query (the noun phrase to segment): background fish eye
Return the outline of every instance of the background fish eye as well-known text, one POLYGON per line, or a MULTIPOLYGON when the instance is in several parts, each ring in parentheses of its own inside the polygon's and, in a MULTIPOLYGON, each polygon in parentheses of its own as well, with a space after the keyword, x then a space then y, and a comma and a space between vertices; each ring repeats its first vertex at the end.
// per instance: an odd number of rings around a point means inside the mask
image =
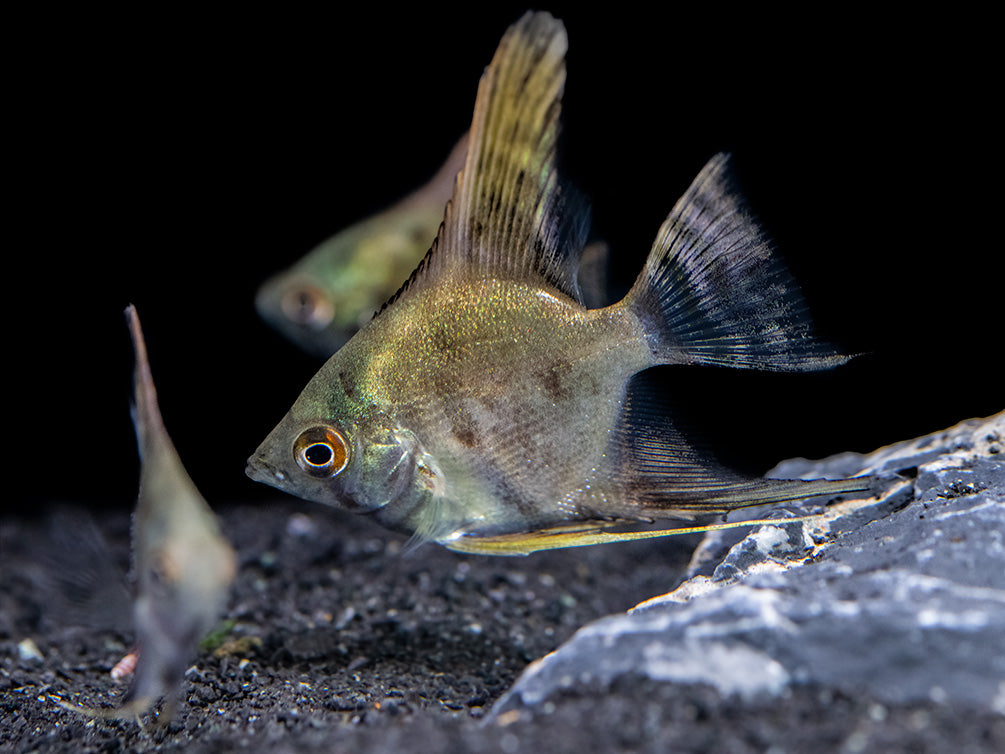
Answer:
POLYGON ((308 325, 319 329, 330 323, 335 315, 331 303, 322 291, 312 286, 304 284, 293 288, 286 292, 282 299, 282 308, 284 313, 290 320, 299 324, 308 325))
POLYGON ((337 476, 348 464, 348 446, 343 436, 332 427, 318 426, 306 430, 300 434, 294 444, 293 453, 296 461, 300 468, 312 476, 320 478, 337 476))

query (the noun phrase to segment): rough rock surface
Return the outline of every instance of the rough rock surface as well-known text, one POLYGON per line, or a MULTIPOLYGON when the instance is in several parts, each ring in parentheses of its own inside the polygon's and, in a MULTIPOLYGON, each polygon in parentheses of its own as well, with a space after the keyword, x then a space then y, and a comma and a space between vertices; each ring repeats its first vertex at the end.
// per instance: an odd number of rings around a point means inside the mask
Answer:
POLYGON ((819 462, 789 461, 774 469, 773 476, 806 478, 869 473, 888 478, 887 492, 877 499, 844 501, 808 520, 759 527, 732 545, 721 559, 716 557, 735 530, 710 534, 694 556, 690 578, 669 594, 648 600, 626 614, 605 618, 582 629, 558 651, 534 663, 492 710, 496 717, 524 708, 535 709, 568 689, 590 687, 598 693, 629 676, 676 684, 708 684, 726 695, 777 697, 796 684, 809 684, 847 694, 862 694, 889 703, 954 700, 1005 715, 1005 455, 1005 414, 987 420, 966 422, 944 432, 884 448, 870 455, 844 454, 819 462))

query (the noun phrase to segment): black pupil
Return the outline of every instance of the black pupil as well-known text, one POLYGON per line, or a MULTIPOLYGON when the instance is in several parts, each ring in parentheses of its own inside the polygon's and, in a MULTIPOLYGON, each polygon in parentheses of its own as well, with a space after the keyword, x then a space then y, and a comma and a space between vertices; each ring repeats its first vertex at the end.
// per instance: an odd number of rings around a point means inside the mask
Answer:
POLYGON ((304 450, 304 458, 311 464, 317 466, 322 466, 328 463, 332 460, 333 454, 331 447, 326 444, 320 443, 315 443, 304 450))
POLYGON ((301 312, 301 316, 306 319, 312 314, 315 308, 314 296, 307 290, 302 290, 297 293, 297 298, 301 312))

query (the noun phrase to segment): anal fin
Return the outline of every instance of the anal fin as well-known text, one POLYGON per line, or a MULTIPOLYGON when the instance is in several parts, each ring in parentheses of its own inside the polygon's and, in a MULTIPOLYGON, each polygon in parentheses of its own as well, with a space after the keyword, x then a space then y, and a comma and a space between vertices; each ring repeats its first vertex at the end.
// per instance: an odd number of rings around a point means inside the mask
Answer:
POLYGON ((642 373, 633 378, 626 389, 622 413, 611 441, 608 455, 613 465, 611 476, 614 481, 612 491, 620 500, 612 513, 627 518, 653 517, 690 519, 705 514, 723 514, 739 508, 792 501, 821 496, 836 496, 873 491, 877 481, 869 476, 840 480, 775 480, 741 474, 721 464, 710 449, 694 436, 681 431, 674 419, 673 401, 656 386, 649 375, 642 373))

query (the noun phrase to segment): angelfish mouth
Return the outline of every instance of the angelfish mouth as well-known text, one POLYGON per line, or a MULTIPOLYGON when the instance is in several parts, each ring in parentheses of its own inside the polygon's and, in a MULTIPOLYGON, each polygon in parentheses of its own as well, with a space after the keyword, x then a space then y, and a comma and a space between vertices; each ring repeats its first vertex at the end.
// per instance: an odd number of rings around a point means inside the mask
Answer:
POLYGON ((283 471, 273 468, 268 464, 256 456, 252 456, 248 461, 246 468, 246 475, 253 480, 272 486, 278 486, 282 484, 286 481, 287 477, 283 471))

